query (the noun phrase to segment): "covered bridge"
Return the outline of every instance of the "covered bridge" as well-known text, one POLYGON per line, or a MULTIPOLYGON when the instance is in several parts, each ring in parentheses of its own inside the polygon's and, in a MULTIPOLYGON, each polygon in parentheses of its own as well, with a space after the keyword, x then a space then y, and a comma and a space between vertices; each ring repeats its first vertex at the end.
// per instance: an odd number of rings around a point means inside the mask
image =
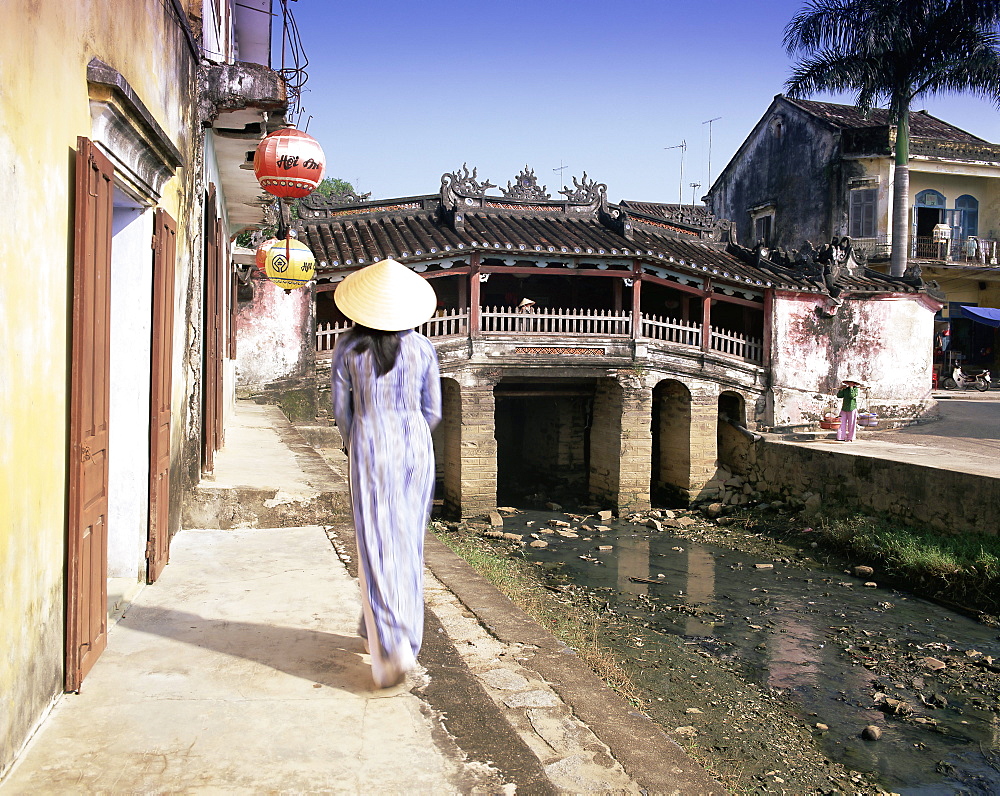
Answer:
POLYGON ((441 360, 446 418, 436 434, 444 502, 454 512, 469 516, 556 481, 583 499, 623 509, 648 507, 652 499, 711 497, 719 466, 738 467, 732 452, 747 429, 811 424, 834 405, 832 395, 847 374, 868 381, 870 405, 886 417, 912 416, 929 405, 932 321, 937 302, 920 281, 894 279, 867 269, 855 259, 848 241, 791 254, 742 248, 733 240, 732 225, 696 207, 634 202, 608 203, 606 186, 584 177, 553 198, 528 167, 495 196, 493 184, 464 168, 444 175, 436 194, 374 201, 353 194, 307 197, 299 206, 299 234, 319 259, 314 306, 317 360, 328 359, 337 335, 349 327, 332 300, 337 283, 352 271, 390 256, 430 279, 438 298, 438 313, 419 330, 434 340, 441 360))

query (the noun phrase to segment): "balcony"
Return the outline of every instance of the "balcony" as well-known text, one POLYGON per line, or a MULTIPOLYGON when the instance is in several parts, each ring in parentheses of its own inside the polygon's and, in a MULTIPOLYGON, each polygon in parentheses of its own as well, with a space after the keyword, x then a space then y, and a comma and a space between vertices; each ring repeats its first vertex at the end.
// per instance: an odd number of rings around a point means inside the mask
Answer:
MULTIPOLYGON (((654 347, 690 353, 710 352, 726 359, 759 366, 764 363, 764 348, 762 339, 709 325, 706 341, 704 325, 698 322, 640 314, 638 328, 634 327, 632 313, 627 311, 570 309, 553 308, 528 314, 519 312, 513 307, 485 307, 480 312, 479 328, 475 335, 470 335, 470 312, 468 308, 445 309, 416 330, 438 343, 456 339, 475 337, 484 340, 538 343, 556 338, 570 338, 576 342, 629 343, 633 338, 654 347)), ((351 327, 351 322, 318 324, 316 338, 317 354, 320 359, 330 357, 338 337, 351 327)))
MULTIPOLYGON (((958 238, 945 242, 939 242, 930 237, 918 237, 910 239, 910 250, 908 254, 909 259, 937 261, 959 265, 997 266, 999 254, 997 240, 976 237, 958 238)), ((851 238, 853 247, 866 255, 869 261, 880 261, 889 259, 891 252, 891 236, 881 235, 873 238, 851 238)))

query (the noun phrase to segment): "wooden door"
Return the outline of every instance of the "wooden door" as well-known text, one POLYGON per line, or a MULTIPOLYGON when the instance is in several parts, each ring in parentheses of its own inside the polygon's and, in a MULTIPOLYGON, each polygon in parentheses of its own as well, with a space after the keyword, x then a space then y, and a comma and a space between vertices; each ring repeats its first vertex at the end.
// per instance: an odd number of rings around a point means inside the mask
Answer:
POLYGON ((227 313, 226 309, 229 292, 228 285, 228 242, 222 218, 216 220, 216 258, 215 263, 216 303, 214 312, 215 320, 215 350, 216 362, 215 367, 217 375, 215 390, 215 424, 214 435, 216 450, 224 448, 224 399, 225 395, 224 384, 224 360, 227 355, 226 328, 227 313))
POLYGON ((152 583, 158 578, 169 559, 169 519, 171 428, 171 390, 174 305, 174 280, 176 253, 176 223, 164 210, 158 209, 155 216, 153 246, 153 300, 150 408, 150 472, 148 538, 146 551, 147 565, 147 582, 152 583))
POLYGON ((214 454, 221 446, 220 434, 222 393, 221 386, 222 371, 221 362, 220 333, 219 255, 222 244, 219 234, 220 227, 216 218, 216 190, 214 184, 210 184, 205 204, 204 231, 205 238, 204 267, 203 345, 204 350, 202 394, 203 399, 202 438, 202 470, 206 475, 214 472, 214 454))
POLYGON ((73 301, 70 404, 69 503, 67 553, 66 690, 75 691, 107 645, 107 554, 110 325, 110 279, 113 200, 113 167, 107 158, 87 138, 79 137, 76 160, 73 301))

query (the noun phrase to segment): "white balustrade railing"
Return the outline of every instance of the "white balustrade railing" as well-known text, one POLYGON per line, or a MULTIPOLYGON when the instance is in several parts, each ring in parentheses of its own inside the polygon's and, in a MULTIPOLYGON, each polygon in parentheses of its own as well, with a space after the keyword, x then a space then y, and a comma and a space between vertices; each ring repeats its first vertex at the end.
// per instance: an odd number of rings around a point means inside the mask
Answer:
POLYGON ((416 328, 418 332, 428 337, 469 336, 469 310, 465 308, 461 309, 450 309, 440 310, 428 321, 416 328))
POLYGON ((318 323, 316 336, 317 340, 317 352, 331 352, 334 348, 337 340, 339 336, 350 329, 354 325, 349 321, 342 322, 318 323))
POLYGON ((678 319, 642 315, 642 323, 641 332, 643 337, 672 343, 697 347, 701 345, 701 324, 697 322, 678 319))
POLYGON ((481 312, 480 329, 485 333, 514 333, 572 335, 586 335, 608 337, 618 336, 627 337, 631 334, 631 313, 608 310, 552 308, 530 312, 518 312, 516 308, 504 307, 485 307, 481 312))
POLYGON ((735 332, 731 332, 711 327, 710 336, 710 348, 714 351, 750 362, 759 363, 763 362, 763 348, 761 340, 735 332))
MULTIPOLYGON (((484 334, 541 334, 600 337, 629 337, 631 333, 631 312, 606 310, 552 309, 527 313, 508 307, 486 307, 481 310, 480 329, 484 334)), ((673 345, 701 348, 703 328, 698 322, 665 317, 640 315, 640 337, 673 345)), ((763 345, 761 339, 710 326, 709 349, 723 355, 758 364, 763 362, 763 345)), ((416 329, 429 338, 468 336, 470 332, 470 312, 468 307, 440 310, 434 317, 416 329)), ((318 324, 316 339, 317 351, 328 356, 335 346, 337 338, 353 326, 349 321, 318 324)))
MULTIPOLYGON (((452 308, 438 311, 429 321, 417 327, 417 331, 428 337, 468 336, 469 309, 452 308)), ((348 321, 317 324, 317 352, 331 352, 335 346, 337 338, 353 326, 352 322, 348 321)))

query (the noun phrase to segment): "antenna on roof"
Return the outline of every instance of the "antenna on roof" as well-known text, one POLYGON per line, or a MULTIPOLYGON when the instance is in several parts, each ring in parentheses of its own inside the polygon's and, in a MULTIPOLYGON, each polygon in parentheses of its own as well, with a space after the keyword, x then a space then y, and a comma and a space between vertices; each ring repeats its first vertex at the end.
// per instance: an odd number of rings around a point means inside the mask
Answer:
POLYGON ((563 165, 562 159, 560 159, 560 167, 551 169, 560 173, 560 177, 561 189, 566 189, 563 172, 569 166, 563 165))
POLYGON ((689 184, 692 189, 692 209, 695 205, 695 195, 697 188, 701 187, 701 183, 693 182, 689 184))
POLYGON ((679 197, 678 206, 683 207, 683 179, 684 157, 687 147, 686 140, 682 140, 680 144, 663 148, 667 150, 680 148, 681 152, 680 167, 679 190, 679 197))
POLYGON ((712 184, 711 161, 712 139, 712 124, 716 121, 720 120, 723 117, 715 117, 701 123, 704 124, 708 124, 709 135, 708 156, 708 185, 710 189, 712 184))

